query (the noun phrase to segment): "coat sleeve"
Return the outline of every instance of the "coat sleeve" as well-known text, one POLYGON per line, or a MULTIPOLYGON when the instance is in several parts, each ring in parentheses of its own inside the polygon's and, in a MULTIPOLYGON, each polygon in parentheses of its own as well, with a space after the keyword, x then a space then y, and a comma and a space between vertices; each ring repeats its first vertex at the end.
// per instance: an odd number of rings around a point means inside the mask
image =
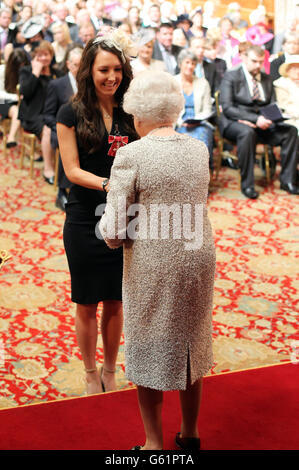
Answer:
POLYGON ((239 107, 234 95, 234 75, 229 71, 225 73, 225 74, 222 80, 220 90, 220 102, 222 109, 222 111, 226 118, 234 121, 243 120, 247 120, 255 123, 258 117, 258 113, 254 112, 254 110, 240 106, 239 107))
POLYGON ((20 88, 20 93, 26 101, 30 101, 35 94, 39 83, 39 78, 35 76, 32 72, 31 67, 25 67, 20 70, 19 78, 20 88))
POLYGON ((100 221, 99 230, 107 245, 111 248, 119 248, 127 238, 127 227, 129 222, 128 209, 130 205, 134 204, 136 198, 138 169, 136 161, 129 148, 131 144, 118 150, 112 167, 109 186, 110 188, 107 197, 107 202, 104 213, 100 221))
POLYGON ((56 131, 56 116, 59 109, 59 102, 55 84, 54 80, 49 83, 47 90, 47 95, 46 99, 43 113, 45 124, 49 127, 54 131, 56 131))

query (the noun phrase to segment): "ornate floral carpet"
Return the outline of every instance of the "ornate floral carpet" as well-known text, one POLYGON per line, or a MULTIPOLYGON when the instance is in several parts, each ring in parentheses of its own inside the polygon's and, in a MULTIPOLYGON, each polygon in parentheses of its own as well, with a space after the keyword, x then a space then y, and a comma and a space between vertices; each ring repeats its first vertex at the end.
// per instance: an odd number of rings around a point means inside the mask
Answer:
MULTIPOLYGON (((6 250, 12 257, 1 268, 0 279, 0 408, 85 395, 84 373, 74 330, 74 306, 70 300, 70 280, 62 240, 63 213, 55 207, 55 190, 41 179, 41 164, 35 164, 35 178, 30 180, 28 168, 18 169, 18 151, 9 151, 5 159, 0 152, 0 250, 6 250)), ((215 290, 213 331, 215 361, 211 374, 256 367, 293 360, 299 343, 297 310, 298 262, 298 198, 280 190, 278 181, 267 187, 260 169, 256 168, 256 182, 262 196, 257 200, 247 200, 238 189, 238 172, 223 167, 209 197, 209 212, 214 231, 217 250, 217 266, 215 290)), ((123 343, 122 339, 117 362, 117 381, 120 389, 130 386, 125 377, 123 343)), ((99 333, 98 346, 98 364, 103 360, 101 337, 99 333)))

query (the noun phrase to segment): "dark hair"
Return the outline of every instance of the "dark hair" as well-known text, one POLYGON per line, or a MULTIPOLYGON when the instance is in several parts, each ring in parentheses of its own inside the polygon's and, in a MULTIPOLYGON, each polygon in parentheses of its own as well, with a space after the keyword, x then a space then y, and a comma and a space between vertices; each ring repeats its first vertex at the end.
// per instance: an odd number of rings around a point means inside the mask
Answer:
POLYGON ((29 65, 30 63, 28 56, 24 50, 20 48, 15 48, 11 53, 8 58, 7 62, 5 66, 5 71, 4 86, 6 91, 10 93, 16 93, 16 88, 19 81, 19 72, 20 68, 26 65, 29 65))
POLYGON ((175 27, 173 23, 168 22, 164 22, 162 23, 158 26, 157 31, 159 32, 162 28, 175 29, 175 27))
POLYGON ((77 131, 77 135, 80 142, 84 149, 89 153, 93 153, 101 147, 106 130, 103 118, 98 106, 98 99, 94 85, 92 75, 92 69, 97 53, 101 50, 107 51, 117 56, 122 64, 123 78, 114 96, 119 108, 123 126, 127 133, 137 135, 133 123, 133 118, 125 113, 121 107, 124 95, 127 90, 132 79, 133 75, 129 59, 122 61, 122 52, 115 47, 110 45, 104 41, 97 42, 92 38, 87 44, 83 52, 79 68, 76 79, 78 87, 78 91, 72 100, 74 108, 78 118, 77 131))

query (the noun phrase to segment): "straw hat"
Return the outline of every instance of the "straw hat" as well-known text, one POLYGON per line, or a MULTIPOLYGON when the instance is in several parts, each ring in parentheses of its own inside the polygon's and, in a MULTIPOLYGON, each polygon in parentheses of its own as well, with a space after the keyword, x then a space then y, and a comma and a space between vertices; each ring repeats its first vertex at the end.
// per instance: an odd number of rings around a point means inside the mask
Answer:
POLYGON ((288 55, 286 62, 282 64, 279 68, 279 74, 284 77, 287 77, 289 67, 294 64, 299 64, 299 55, 290 55, 289 57, 288 55))

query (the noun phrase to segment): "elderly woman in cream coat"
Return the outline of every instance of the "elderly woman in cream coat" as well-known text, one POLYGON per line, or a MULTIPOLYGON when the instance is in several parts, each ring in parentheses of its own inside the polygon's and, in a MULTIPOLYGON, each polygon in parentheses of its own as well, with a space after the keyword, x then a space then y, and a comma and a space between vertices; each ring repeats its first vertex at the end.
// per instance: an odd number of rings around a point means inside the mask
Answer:
POLYGON ((194 74, 197 63, 197 58, 193 51, 186 49, 181 51, 178 57, 178 63, 181 73, 175 76, 180 85, 183 92, 185 103, 184 107, 179 116, 176 126, 177 132, 185 134, 202 141, 207 145, 209 152, 209 166, 213 169, 213 139, 214 127, 207 121, 208 117, 212 115, 212 103, 210 87, 208 82, 204 77, 198 78, 194 74), (188 120, 193 120, 198 117, 198 123, 188 123, 188 120))
POLYGON ((183 97, 177 80, 166 72, 146 71, 134 78, 124 98, 123 106, 126 112, 133 115, 135 127, 141 139, 119 149, 112 168, 106 209, 100 223, 100 230, 106 242, 112 249, 124 244, 123 296, 126 374, 127 378, 137 385, 139 405, 146 435, 145 444, 135 449, 151 450, 163 448, 163 438, 161 414, 164 390, 179 390, 182 413, 181 429, 176 435, 176 445, 185 450, 198 450, 200 445, 198 422, 202 378, 212 366, 212 308, 215 262, 215 251, 213 237, 206 207, 209 181, 208 153, 205 144, 184 134, 176 133, 173 127, 183 106, 183 97))
POLYGON ((279 71, 281 77, 274 82, 274 84, 278 106, 282 109, 284 113, 291 118, 285 121, 285 122, 294 126, 298 129, 298 135, 299 133, 299 55, 290 55, 286 62, 280 66, 279 71))

